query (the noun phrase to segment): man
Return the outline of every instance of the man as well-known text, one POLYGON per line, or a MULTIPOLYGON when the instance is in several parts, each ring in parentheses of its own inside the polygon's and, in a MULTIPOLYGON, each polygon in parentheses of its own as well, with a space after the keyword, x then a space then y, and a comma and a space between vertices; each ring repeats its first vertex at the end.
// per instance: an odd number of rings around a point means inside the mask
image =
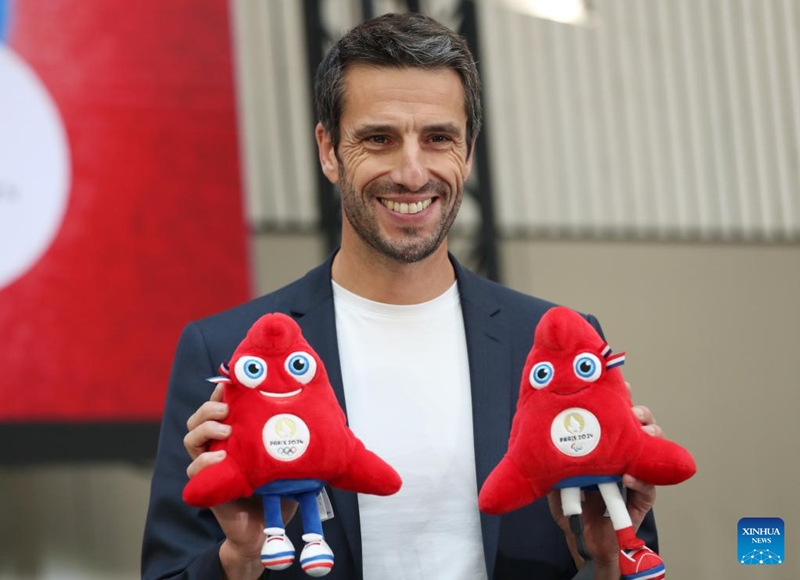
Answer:
MULTIPOLYGON (((318 71, 314 95, 319 119, 316 136, 323 173, 341 188, 343 215, 341 248, 330 259, 288 287, 227 312, 187 326, 180 341, 168 394, 144 540, 143 571, 144 578, 258 578, 263 572, 260 559, 264 525, 260 503, 245 499, 198 512, 180 501, 185 479, 225 457, 223 452, 209 453, 208 442, 230 436, 220 390, 210 393, 204 382, 231 354, 251 324, 265 312, 278 311, 292 315, 324 363, 354 433, 398 470, 405 482, 398 495, 379 499, 330 489, 334 517, 324 524, 325 537, 337 559, 329 578, 534 579, 571 579, 581 563, 554 495, 550 507, 542 501, 502 517, 489 517, 477 511, 477 490, 505 451, 522 368, 538 319, 553 305, 488 282, 463 269, 447 252, 446 235, 455 218, 472 165, 474 142, 480 127, 479 79, 465 41, 433 20, 417 15, 387 15, 354 28, 332 49, 318 71)), ((610 523, 603 516, 602 503, 587 493, 586 540, 596 566, 586 577, 619 579, 618 552, 610 523)), ((626 476, 629 512, 644 538, 655 548, 655 528, 649 511, 655 495, 652 487, 626 476)), ((646 431, 662 435, 646 407, 633 408, 646 431)), ((272 576, 287 579, 303 577, 297 565, 272 576)), ((294 507, 286 503, 283 511, 290 518, 294 507)))

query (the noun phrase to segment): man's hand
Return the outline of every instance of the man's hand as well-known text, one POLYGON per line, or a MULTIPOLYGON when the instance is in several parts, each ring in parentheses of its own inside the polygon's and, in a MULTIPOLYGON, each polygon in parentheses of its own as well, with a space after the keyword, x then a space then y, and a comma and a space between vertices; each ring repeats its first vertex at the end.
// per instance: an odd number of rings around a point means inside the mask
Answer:
MULTIPOLYGON (((618 552, 619 548, 610 518, 605 517, 605 504, 599 492, 582 492, 583 506, 584 538, 587 550, 592 556, 595 562, 595 580, 606 579, 619 580, 618 552)), ((653 506, 656 496, 655 486, 647 484, 625 473, 622 483, 627 490, 626 502, 634 530, 638 530, 644 518, 653 506)), ((570 529, 568 517, 564 516, 561 506, 561 496, 559 490, 554 490, 547 495, 551 512, 555 520, 565 533, 570 550, 577 565, 581 567, 585 561, 578 553, 574 536, 570 529)), ((642 430, 652 436, 663 438, 665 433, 657 424, 651 411, 645 406, 633 406, 632 411, 642 425, 642 430)), ((630 391, 630 386, 626 381, 626 385, 630 391)))
MULTIPOLYGON (((210 508, 227 538, 220 547, 220 559, 226 578, 258 578, 263 571, 260 556, 261 548, 265 538, 263 532, 264 527, 262 502, 257 499, 250 498, 233 501, 210 508)), ((210 397, 187 421, 188 432, 184 439, 185 448, 192 460, 187 469, 187 475, 191 478, 208 466, 225 460, 225 451, 208 451, 209 443, 214 440, 223 441, 231 435, 231 427, 220 422, 228 416, 228 405, 222 402, 224 386, 218 385, 210 397)), ((288 522, 295 513, 297 506, 295 502, 283 501, 282 508, 284 522, 288 522)))

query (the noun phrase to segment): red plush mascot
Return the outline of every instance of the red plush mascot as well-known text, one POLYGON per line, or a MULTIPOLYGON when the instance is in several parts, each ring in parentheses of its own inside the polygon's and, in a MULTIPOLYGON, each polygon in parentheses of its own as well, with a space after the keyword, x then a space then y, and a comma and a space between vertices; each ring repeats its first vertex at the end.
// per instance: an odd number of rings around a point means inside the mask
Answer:
POLYGON ((619 366, 624 363, 625 353, 614 354, 593 327, 578 313, 563 307, 556 307, 547 312, 536 329, 533 346, 527 358, 522 377, 521 388, 506 455, 485 481, 479 496, 479 509, 490 514, 503 514, 529 504, 552 489, 560 489, 564 514, 570 518, 573 530, 580 530, 581 489, 598 487, 602 494, 620 545, 620 568, 624 579, 659 580, 665 577, 664 562, 636 536, 618 483, 625 472, 654 485, 678 484, 696 472, 695 462, 687 451, 675 443, 645 434, 631 411, 632 403, 619 366))
POLYGON ((185 502, 198 507, 209 507, 255 494, 263 498, 266 537, 261 554, 263 565, 270 570, 282 570, 291 565, 295 557, 294 547, 286 535, 280 508, 281 497, 298 501, 303 525, 305 545, 299 562, 307 574, 317 577, 326 575, 333 567, 333 552, 324 540, 316 499, 325 484, 354 492, 384 495, 396 493, 401 488, 401 479, 394 469, 364 446, 350 430, 330 384, 323 363, 305 340, 297 323, 288 316, 276 313, 263 316, 252 327, 234 353, 229 366, 221 365, 223 376, 209 380, 225 384, 224 400, 229 406, 229 414, 225 422, 233 428, 228 440, 211 443, 211 450, 226 449, 227 455, 223 461, 205 468, 188 482, 183 493, 185 502))

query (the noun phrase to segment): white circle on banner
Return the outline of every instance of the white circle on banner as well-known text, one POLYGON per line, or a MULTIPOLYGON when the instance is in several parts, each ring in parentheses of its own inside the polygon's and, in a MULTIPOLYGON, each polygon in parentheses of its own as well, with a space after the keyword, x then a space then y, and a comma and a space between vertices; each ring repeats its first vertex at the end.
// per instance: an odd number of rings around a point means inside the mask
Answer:
POLYGON ((263 442, 266 450, 270 456, 278 460, 286 462, 296 460, 306 452, 310 439, 310 432, 305 422, 297 416, 289 414, 280 414, 272 417, 266 422, 263 431, 263 442))
POLYGON ((5 45, 0 44, 0 153, 0 288, 7 286, 27 272, 41 257, 49 247, 61 226, 68 200, 70 176, 70 158, 66 133, 59 112, 47 89, 29 65, 5 45))
POLYGON ((586 409, 578 408, 571 408, 563 411, 554 419, 551 428, 551 438, 554 445, 564 454, 571 457, 578 457, 587 455, 595 449, 601 439, 601 428, 598 420, 595 415, 586 409))

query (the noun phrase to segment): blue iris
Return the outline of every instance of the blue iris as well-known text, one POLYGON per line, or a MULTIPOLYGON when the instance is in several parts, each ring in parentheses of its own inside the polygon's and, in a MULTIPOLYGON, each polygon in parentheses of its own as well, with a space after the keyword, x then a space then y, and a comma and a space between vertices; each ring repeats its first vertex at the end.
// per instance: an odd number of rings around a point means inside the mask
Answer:
POLYGON ((577 373, 579 377, 585 378, 590 377, 593 373, 596 367, 595 363, 590 358, 586 357, 582 357, 576 364, 575 368, 577 373))
POLYGON ((577 356, 574 360, 573 368, 576 376, 585 381, 592 382, 598 379, 602 372, 602 366, 599 359, 594 355, 589 353, 585 353, 577 356))
POLYGON ((554 374, 553 366, 548 362, 541 362, 536 364, 531 371, 530 378, 532 386, 539 388, 546 386, 552 379, 554 374))
POLYGON ((287 366, 290 373, 296 376, 302 376, 308 372, 310 365, 308 357, 303 354, 298 354, 291 357, 287 366))
POLYGON ((261 378, 264 374, 264 366, 261 362, 257 360, 252 359, 247 361, 244 365, 244 371, 247 377, 252 379, 256 379, 261 378))

